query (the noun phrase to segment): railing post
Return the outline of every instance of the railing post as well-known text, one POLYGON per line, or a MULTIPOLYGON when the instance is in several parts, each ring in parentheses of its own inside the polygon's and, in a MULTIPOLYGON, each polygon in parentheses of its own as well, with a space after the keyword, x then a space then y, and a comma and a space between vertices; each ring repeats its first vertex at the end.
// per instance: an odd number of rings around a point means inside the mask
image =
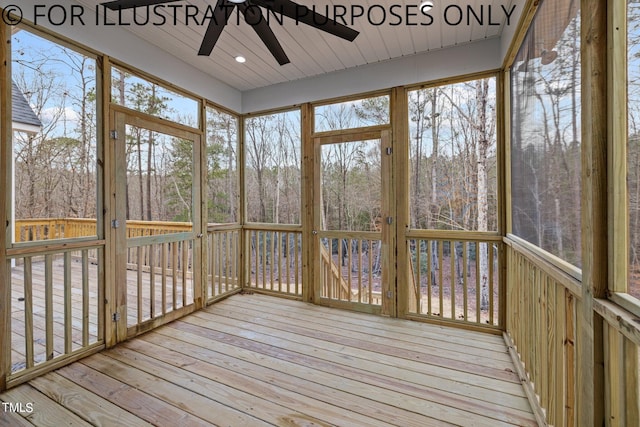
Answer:
POLYGON ((578 306, 577 335, 578 339, 577 366, 578 399, 577 404, 578 426, 601 426, 604 421, 604 402, 603 319, 593 312, 593 299, 605 297, 608 277, 607 212, 607 142, 608 131, 607 120, 607 0, 581 0, 581 55, 582 83, 581 87, 582 167, 582 298, 578 306))

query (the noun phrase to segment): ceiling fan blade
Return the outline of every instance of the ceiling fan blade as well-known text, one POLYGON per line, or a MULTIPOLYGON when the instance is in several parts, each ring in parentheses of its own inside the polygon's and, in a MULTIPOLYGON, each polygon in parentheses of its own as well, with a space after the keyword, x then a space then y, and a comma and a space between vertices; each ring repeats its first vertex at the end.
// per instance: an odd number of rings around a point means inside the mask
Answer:
POLYGON ((274 57, 281 66, 290 63, 290 61, 273 32, 263 17, 261 10, 258 8, 250 8, 245 4, 239 4, 238 7, 245 17, 246 22, 250 24, 274 57))
POLYGON ((209 56, 218 40, 233 10, 236 5, 225 0, 218 0, 217 4, 216 4, 213 17, 210 21, 205 34, 199 50, 198 55, 203 56, 209 56))
POLYGON ((148 6, 153 5, 174 2, 181 0, 115 0, 113 1, 101 3, 101 5, 109 9, 113 10, 128 9, 138 7, 148 6))
POLYGON ((252 0, 252 3, 268 9, 276 13, 280 13, 288 17, 349 41, 353 41, 359 34, 359 32, 351 28, 339 23, 312 10, 303 5, 300 5, 290 0, 252 0))

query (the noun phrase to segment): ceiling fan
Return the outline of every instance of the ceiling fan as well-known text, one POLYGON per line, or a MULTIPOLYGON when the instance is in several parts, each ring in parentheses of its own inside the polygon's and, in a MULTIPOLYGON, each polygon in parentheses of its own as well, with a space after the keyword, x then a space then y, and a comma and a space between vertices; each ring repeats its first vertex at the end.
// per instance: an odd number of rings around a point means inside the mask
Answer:
MULTIPOLYGON (((214 16, 210 21, 197 55, 206 56, 210 55, 224 28, 228 21, 233 9, 237 7, 244 17, 246 22, 250 23, 255 31, 281 66, 291 62, 263 16, 260 7, 278 13, 346 40, 352 41, 358 36, 359 32, 294 2, 289 0, 218 0, 215 7, 214 16)), ((113 10, 121 10, 173 2, 182 0, 116 0, 102 3, 106 8, 113 10)))

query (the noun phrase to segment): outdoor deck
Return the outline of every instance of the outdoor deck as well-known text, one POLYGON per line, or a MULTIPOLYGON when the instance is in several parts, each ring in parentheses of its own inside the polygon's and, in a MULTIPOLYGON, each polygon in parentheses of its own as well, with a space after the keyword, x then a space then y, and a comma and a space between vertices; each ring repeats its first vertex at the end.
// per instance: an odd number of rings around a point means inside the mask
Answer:
POLYGON ((322 307, 291 300, 253 294, 238 294, 193 314, 129 341, 16 387, 0 395, 0 401, 32 405, 34 411, 21 413, 0 412, 0 425, 159 425, 176 426, 205 425, 300 425, 389 426, 474 425, 479 426, 536 425, 529 403, 502 338, 497 336, 322 307))

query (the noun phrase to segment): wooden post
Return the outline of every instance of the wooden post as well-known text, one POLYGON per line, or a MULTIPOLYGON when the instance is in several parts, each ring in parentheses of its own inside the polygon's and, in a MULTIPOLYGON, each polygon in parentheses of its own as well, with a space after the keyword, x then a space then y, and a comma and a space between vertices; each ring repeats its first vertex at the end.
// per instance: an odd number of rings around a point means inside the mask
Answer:
POLYGON ((312 137, 313 127, 313 106, 307 102, 301 106, 302 144, 302 195, 301 200, 302 218, 302 235, 303 261, 302 290, 303 300, 307 302, 315 302, 316 298, 314 285, 314 281, 319 279, 315 273, 315 240, 316 236, 313 234, 314 226, 314 213, 316 209, 314 195, 314 179, 313 175, 314 167, 314 142, 312 137))
POLYGON ((577 410, 577 423, 581 426, 601 426, 604 421, 604 399, 603 321, 593 310, 593 298, 605 298, 608 277, 607 216, 607 40, 607 0, 581 0, 581 52, 582 84, 581 88, 582 128, 582 261, 582 298, 579 303, 577 329, 578 333, 577 372, 578 389, 577 410))
MULTIPOLYGON (((405 317, 409 312, 409 297, 415 295, 413 288, 413 279, 410 275, 410 260, 405 236, 410 224, 409 211, 409 151, 408 146, 409 142, 408 135, 408 93, 404 87, 397 87, 392 90, 390 102, 393 146, 394 151, 393 160, 393 169, 395 180, 395 198, 391 200, 396 209, 394 222, 395 226, 396 280, 396 302, 397 306, 396 313, 398 317, 405 317)), ((414 299, 420 298, 417 294, 414 299)))
MULTIPOLYGON (((497 184, 498 188, 498 233, 503 237, 512 232, 511 197, 511 153, 510 149, 511 133, 510 74, 508 70, 499 73, 496 78, 497 99, 503 101, 497 103, 497 151, 498 165, 503 166, 498 168, 497 184)), ((499 246, 497 255, 499 268, 498 273, 499 294, 498 301, 498 324, 503 330, 507 331, 507 289, 508 283, 506 250, 499 246)), ((492 257, 489 262, 493 263, 492 257)))
MULTIPOLYGON (((103 130, 96 133, 97 145, 96 153, 97 159, 96 164, 97 196, 96 200, 97 206, 95 226, 98 239, 104 240, 106 245, 109 234, 108 212, 110 208, 109 203, 109 180, 107 173, 108 134, 106 125, 109 115, 109 105, 111 90, 111 70, 108 56, 96 55, 96 89, 98 101, 96 105, 96 120, 97 128, 103 130)), ((111 264, 107 263, 108 244, 97 250, 98 290, 98 297, 97 312, 98 320, 97 333, 99 341, 106 340, 108 334, 106 330, 110 325, 106 318, 106 293, 107 287, 110 282, 112 273, 111 264)), ((85 224, 90 227, 94 224, 90 221, 85 224)), ((86 236, 84 229, 80 234, 86 236)))
POLYGON ((11 291, 9 283, 9 265, 6 256, 6 250, 11 238, 9 223, 10 217, 11 191, 5 191, 10 188, 11 178, 12 135, 11 124, 11 57, 10 30, 4 23, 0 21, 0 172, 0 188, 4 189, 4 197, 0 202, 0 348, 0 391, 6 390, 6 380, 11 371, 11 362, 10 358, 11 352, 10 332, 11 326, 11 310, 10 303, 11 291))
MULTIPOLYGON (((381 186, 383 219, 386 215, 393 220, 391 224, 383 223, 382 228, 382 236, 381 240, 382 248, 382 259, 386 261, 386 265, 382 270, 382 314, 397 318, 397 300, 398 288, 396 278, 396 267, 395 256, 396 252, 395 225, 397 223, 396 212, 395 194, 393 165, 394 145, 390 131, 383 131, 381 137, 381 146, 382 184, 381 186), (391 148, 391 152, 386 150, 391 148)), ((351 286, 348 287, 350 293, 351 286)))
MULTIPOLYGON (((193 243, 193 256, 195 261, 193 268, 194 303, 196 309, 200 309, 206 306, 206 298, 205 285, 207 276, 206 271, 206 243, 207 239, 206 220, 207 215, 206 196, 207 181, 206 178, 206 136, 204 133, 196 136, 193 142, 194 146, 193 155, 193 173, 192 182, 194 183, 193 194, 193 230, 196 234, 196 238, 193 243)), ((201 116, 200 123, 204 123, 203 103, 200 114, 201 116)), ((187 266, 183 266, 185 272, 183 277, 186 277, 187 266)), ((188 241, 183 243, 187 245, 188 241)), ((184 292, 183 297, 187 294, 184 292)))
POLYGON ((608 287, 611 292, 627 292, 628 231, 627 198, 627 112, 627 2, 617 1, 610 1, 608 13, 608 60, 607 77, 608 91, 607 96, 609 100, 608 111, 608 151, 607 155, 609 175, 608 179, 609 223, 609 278, 608 287))
POLYGON ((101 307, 102 307, 104 330, 104 340, 107 347, 115 345, 117 341, 115 329, 115 324, 112 319, 112 315, 115 309, 115 285, 116 281, 115 272, 115 235, 110 222, 115 219, 115 175, 113 142, 110 138, 110 128, 113 122, 110 110, 111 86, 111 65, 109 57, 103 55, 101 63, 101 85, 97 86, 101 91, 100 96, 101 102, 97 122, 102 128, 101 148, 99 152, 103 159, 102 174, 103 183, 102 187, 103 219, 103 227, 101 231, 105 240, 104 263, 104 287, 101 307))
MULTIPOLYGON (((125 340, 127 336, 127 273, 124 267, 127 262, 127 245, 126 206, 119 192, 126 187, 126 170, 118 169, 117 166, 126 164, 125 144, 117 141, 109 136, 110 154, 110 160, 111 164, 108 173, 110 177, 110 190, 109 198, 111 205, 111 220, 118 220, 120 224, 118 228, 114 228, 109 224, 111 239, 111 248, 112 261, 111 265, 114 270, 112 277, 113 281, 108 283, 110 297, 107 313, 107 320, 112 327, 111 331, 113 335, 107 345, 111 346, 125 340)), ((126 127, 124 114, 111 111, 111 130, 115 130, 121 139, 125 138, 126 127)))

